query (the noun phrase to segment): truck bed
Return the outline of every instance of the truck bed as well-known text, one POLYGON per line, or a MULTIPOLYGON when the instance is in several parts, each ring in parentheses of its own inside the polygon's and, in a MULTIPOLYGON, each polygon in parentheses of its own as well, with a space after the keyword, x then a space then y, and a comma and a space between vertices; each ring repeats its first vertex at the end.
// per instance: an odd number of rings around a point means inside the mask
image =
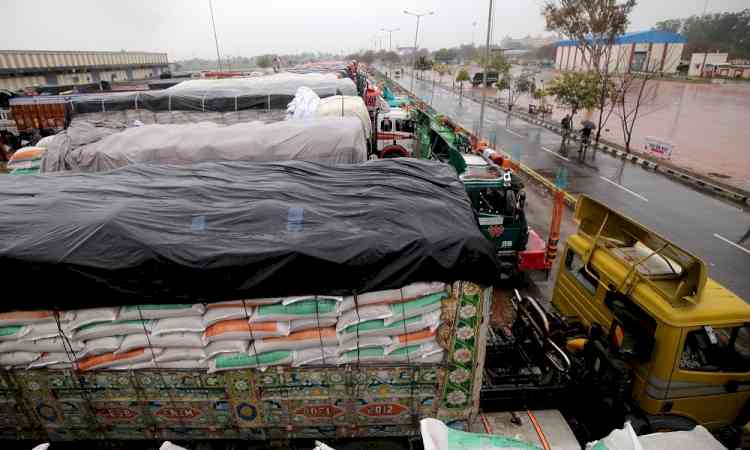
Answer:
POLYGON ((386 365, 358 364, 295 368, 283 366, 209 373, 202 370, 163 370, 159 369, 118 371, 107 370, 84 372, 69 370, 5 370, 0 373, 0 439, 42 439, 46 441, 62 441, 100 439, 126 440, 161 439, 236 439, 251 440, 350 437, 406 436, 419 434, 419 420, 426 417, 436 417, 459 429, 467 429, 478 408, 492 291, 467 282, 458 282, 453 297, 444 300, 443 323, 437 332, 447 351, 445 359, 439 364, 404 364, 386 365))

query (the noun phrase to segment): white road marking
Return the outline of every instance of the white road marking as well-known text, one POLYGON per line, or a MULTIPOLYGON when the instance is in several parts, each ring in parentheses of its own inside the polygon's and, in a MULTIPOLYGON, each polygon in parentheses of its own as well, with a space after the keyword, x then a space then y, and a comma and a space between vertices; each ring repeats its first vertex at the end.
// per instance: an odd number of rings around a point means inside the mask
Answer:
POLYGON ((600 176, 601 179, 637 197, 644 201, 648 202, 648 199, 640 194, 637 193, 603 176, 600 176))
POLYGON ((516 132, 509 128, 506 128, 507 131, 512 134, 518 137, 524 138, 527 137, 516 132))
POLYGON ((729 244, 746 253, 750 254, 750 250, 749 250, 730 240, 718 234, 714 234, 714 237, 723 241, 729 244))
POLYGON ((551 150, 547 148, 542 146, 541 149, 553 155, 566 161, 570 161, 568 158, 563 156, 558 153, 551 150))

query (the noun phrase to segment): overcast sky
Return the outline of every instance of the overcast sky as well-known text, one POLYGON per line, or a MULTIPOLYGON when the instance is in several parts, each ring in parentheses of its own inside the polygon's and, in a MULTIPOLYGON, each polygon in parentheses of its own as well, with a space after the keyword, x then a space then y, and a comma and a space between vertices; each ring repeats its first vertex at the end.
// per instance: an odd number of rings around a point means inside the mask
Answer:
MULTIPOLYGON (((393 47, 413 45, 416 18, 404 14, 402 10, 425 11, 435 10, 435 15, 422 19, 419 38, 419 46, 434 49, 472 42, 484 43, 489 0, 440 1, 436 0, 370 0, 363 2, 352 0, 212 0, 222 55, 251 56, 264 53, 295 53, 305 51, 351 52, 363 48, 373 48, 376 33, 382 28, 400 28, 393 36, 393 47)), ((0 0, 1 33, 0 49, 93 50, 134 50, 168 52, 170 61, 193 57, 216 58, 207 0, 0 0)), ((748 0, 640 0, 631 18, 631 30, 649 29, 656 21, 702 13, 706 1, 710 12, 735 11, 750 7, 748 0)), ((496 41, 507 35, 517 37, 544 32, 544 21, 540 13, 543 0, 496 0, 496 41)))

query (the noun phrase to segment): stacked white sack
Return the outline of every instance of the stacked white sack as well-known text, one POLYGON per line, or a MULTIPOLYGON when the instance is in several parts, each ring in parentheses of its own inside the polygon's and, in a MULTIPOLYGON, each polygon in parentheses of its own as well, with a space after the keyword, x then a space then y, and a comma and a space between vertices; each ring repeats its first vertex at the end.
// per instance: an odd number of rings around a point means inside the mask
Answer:
POLYGON ((372 363, 433 363, 442 361, 444 352, 435 339, 440 320, 442 303, 448 294, 444 283, 414 283, 403 288, 362 294, 356 297, 303 296, 231 301, 206 304, 140 305, 83 309, 56 313, 49 311, 0 313, 0 365, 6 368, 104 370, 125 370, 147 368, 182 369, 207 369, 211 372, 244 368, 263 368, 275 365, 297 366, 372 363))

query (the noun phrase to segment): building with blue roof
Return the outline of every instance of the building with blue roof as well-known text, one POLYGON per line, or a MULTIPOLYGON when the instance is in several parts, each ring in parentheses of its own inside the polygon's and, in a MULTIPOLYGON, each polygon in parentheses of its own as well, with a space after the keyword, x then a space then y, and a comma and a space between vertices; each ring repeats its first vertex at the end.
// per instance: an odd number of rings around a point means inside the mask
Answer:
MULTIPOLYGON (((651 30, 647 31, 626 33, 616 38, 608 61, 611 72, 657 72, 667 74, 675 73, 680 62, 687 38, 677 33, 651 30)), ((556 43, 556 52, 555 67, 561 71, 587 71, 592 69, 589 55, 578 47, 576 41, 570 40, 564 40, 556 43)), ((602 65, 607 64, 606 60, 601 62, 602 65)))

